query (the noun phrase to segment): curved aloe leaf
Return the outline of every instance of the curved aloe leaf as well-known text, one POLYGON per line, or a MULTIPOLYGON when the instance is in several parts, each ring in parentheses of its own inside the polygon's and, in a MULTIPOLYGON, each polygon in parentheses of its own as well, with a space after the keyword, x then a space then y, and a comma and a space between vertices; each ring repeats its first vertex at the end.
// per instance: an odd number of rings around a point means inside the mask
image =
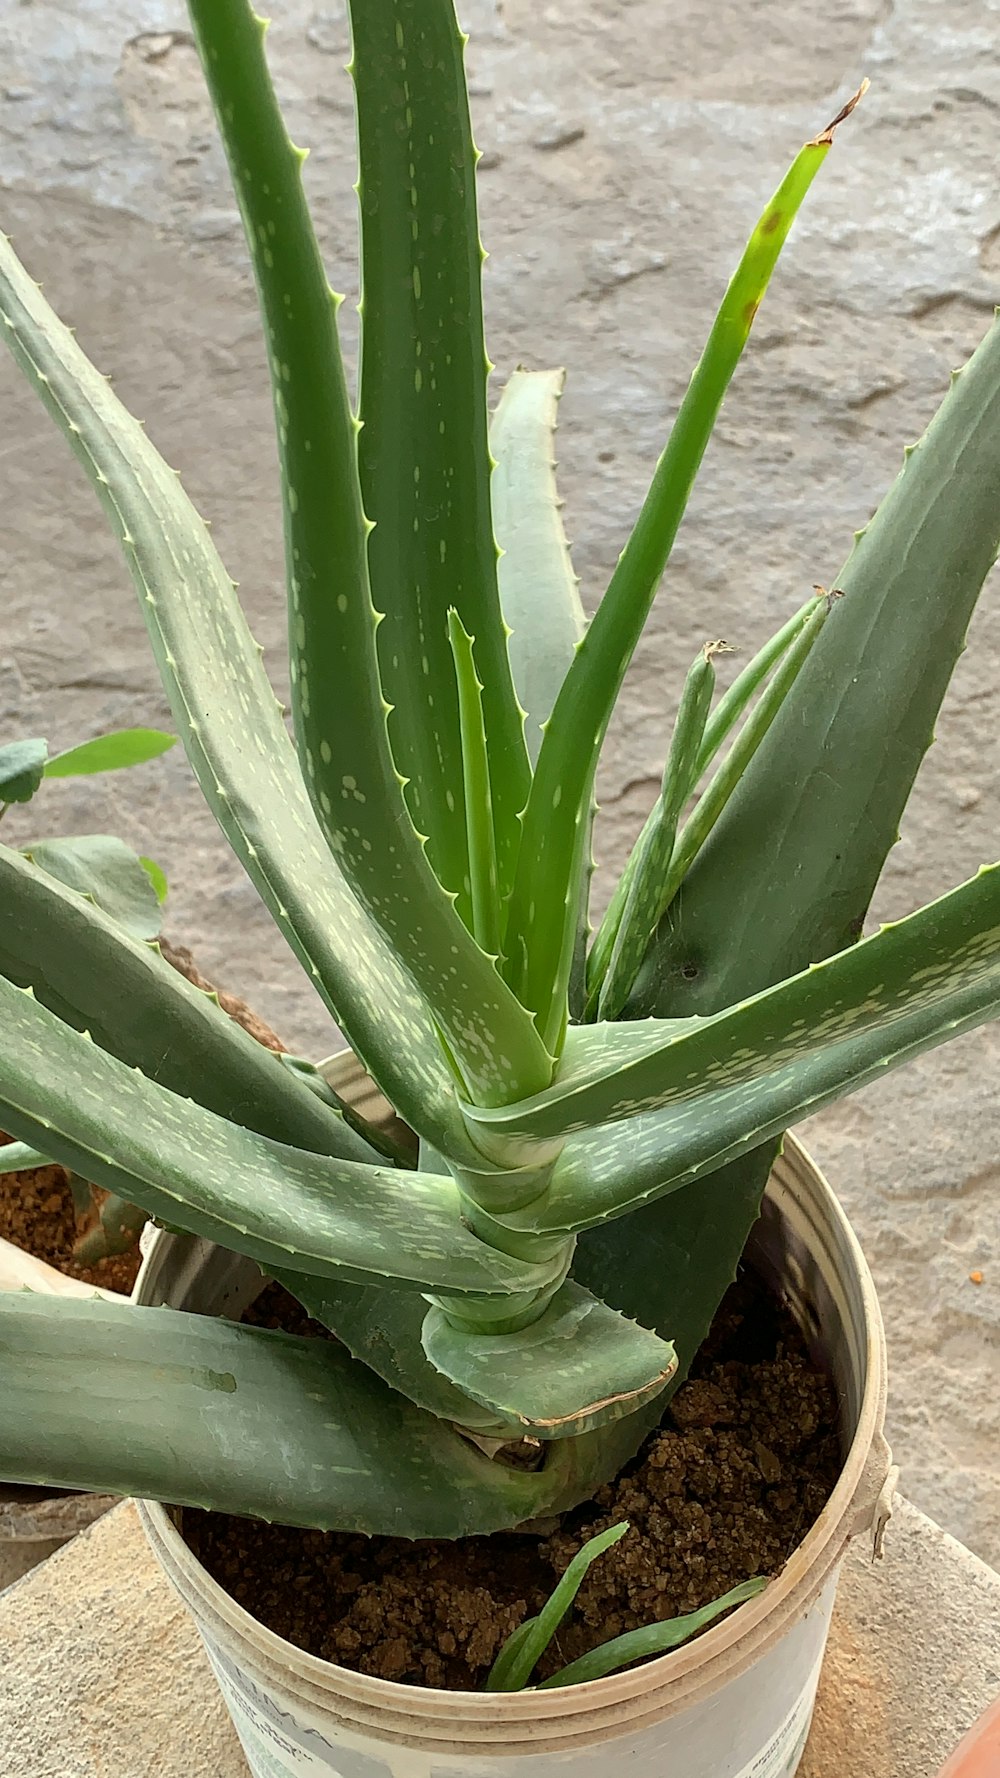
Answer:
POLYGON ((149 946, 127 938, 112 919, 7 848, 0 845, 0 975, 19 988, 30 988, 38 1001, 77 1031, 87 1030, 97 1045, 158 1083, 257 1133, 300 1148, 362 1161, 380 1158, 275 1057, 223 1013, 214 998, 189 984, 149 946))
POLYGON ((508 978, 521 1001, 536 1014, 542 1035, 551 1048, 564 1028, 583 862, 578 833, 591 796, 598 755, 622 680, 646 619, 720 407, 747 340, 758 307, 794 218, 832 142, 834 124, 803 148, 760 219, 725 296, 636 523, 602 601, 577 652, 558 697, 540 749, 524 821, 524 831, 508 924, 508 978))
POLYGON ((129 1494, 299 1525, 407 1537, 451 1537, 506 1528, 548 1506, 549 1479, 493 1463, 441 1421, 411 1405, 337 1345, 172 1310, 0 1292, 0 1346, 4 1354, 4 1410, 0 1432, 0 1475, 11 1481, 129 1494))
POLYGON ((375 526, 368 545, 374 600, 384 618, 377 646, 394 757, 408 780, 406 798, 435 868, 471 925, 459 710, 448 647, 446 612, 452 606, 475 642, 493 770, 493 815, 501 893, 510 891, 529 779, 522 716, 514 693, 497 588, 497 555, 491 520, 486 387, 489 368, 483 334, 480 245, 476 209, 475 162, 463 63, 463 47, 452 0, 352 0, 350 5, 359 143, 362 299, 359 454, 365 507, 375 526))
POLYGON ((133 940, 148 941, 158 938, 162 923, 161 904, 153 882, 137 855, 115 835, 89 834, 33 842, 22 848, 22 855, 38 869, 89 901, 133 940))
POLYGON ((741 1155, 827 1102, 996 1014, 1000 1006, 1000 866, 991 866, 938 901, 849 950, 737 1006, 705 1020, 589 1027, 573 1032, 575 1063, 550 1093, 502 1113, 471 1113, 484 1137, 500 1135, 505 1152, 597 1123, 603 1127, 567 1142, 545 1195, 522 1211, 497 1217, 504 1226, 534 1232, 573 1231, 637 1206, 741 1155))
POLYGON ((170 1092, 115 1059, 39 1005, 30 994, 0 979, 0 1127, 48 1153, 62 1165, 147 1210, 153 1216, 246 1254, 268 1269, 282 1265, 331 1277, 376 1277, 454 1293, 507 1294, 544 1288, 556 1273, 555 1265, 517 1261, 479 1241, 462 1223, 458 1193, 451 1179, 311 1154, 270 1141, 170 1092))
POLYGON ((4 239, 0 236, 0 332, 70 442, 99 494, 125 554, 175 721, 208 805, 281 930, 373 1075, 404 1117, 427 1132, 443 1150, 462 1139, 450 1071, 442 1057, 427 1006, 392 951, 351 894, 319 830, 275 699, 233 587, 204 525, 167 465, 53 312, 4 239))
POLYGON ((133 727, 107 733, 56 754, 47 760, 43 775, 48 778, 90 775, 127 768, 150 761, 161 756, 176 744, 177 737, 163 731, 139 727, 133 727))
MULTIPOLYGON (((303 774, 320 827, 355 894, 425 994, 472 1094, 490 1104, 535 1088, 550 1078, 551 1064, 531 1020, 460 920, 425 851, 426 842, 407 814, 386 728, 386 704, 379 676, 366 549, 371 523, 363 511, 357 457, 357 424, 349 408, 337 331, 336 306, 319 255, 301 182, 302 155, 288 140, 262 51, 265 27, 246 0, 191 0, 190 9, 244 221, 267 329, 284 499, 293 713, 303 774)), ((513 768, 500 736, 494 739, 496 782, 513 768)), ((453 704, 454 677, 442 618, 441 645, 453 704)), ((473 443, 457 434, 451 448, 469 454, 473 443)), ((383 0, 368 0, 365 14, 380 15, 383 0)), ((441 0, 432 0, 430 16, 442 13, 441 0)))
POLYGON ((510 658, 517 696, 526 713, 525 737, 532 766, 537 759, 545 725, 587 624, 563 526, 555 476, 554 444, 558 403, 566 376, 564 370, 530 371, 519 368, 509 378, 492 418, 489 437, 494 463, 491 492, 494 526, 500 551, 498 574, 502 612, 510 631, 510 658))
MULTIPOLYGON (((510 1426, 495 1413, 478 1405, 431 1364, 421 1347, 421 1334, 428 1304, 417 1292, 376 1284, 346 1283, 281 1269, 271 1273, 313 1317, 335 1334, 353 1356, 372 1368, 385 1382, 419 1406, 445 1420, 485 1436, 510 1436, 510 1426)), ((0 1148, 0 1167, 5 1152, 0 1148)))
POLYGON ((663 1391, 677 1367, 673 1346, 614 1312, 575 1282, 564 1282, 540 1317, 519 1332, 477 1332, 455 1326, 438 1307, 429 1311, 422 1330, 422 1348, 432 1364, 473 1400, 498 1414, 506 1424, 542 1440, 569 1438, 631 1414, 663 1391))
POLYGON ((656 1406, 607 1427, 546 1446, 545 1461, 533 1472, 490 1459, 439 1419, 412 1405, 334 1342, 311 1340, 177 1311, 19 1292, 0 1292, 0 1348, 4 1355, 4 1412, 0 1427, 0 1476, 15 1482, 136 1495, 309 1526, 415 1538, 485 1534, 570 1509, 621 1468, 655 1421, 656 1406))

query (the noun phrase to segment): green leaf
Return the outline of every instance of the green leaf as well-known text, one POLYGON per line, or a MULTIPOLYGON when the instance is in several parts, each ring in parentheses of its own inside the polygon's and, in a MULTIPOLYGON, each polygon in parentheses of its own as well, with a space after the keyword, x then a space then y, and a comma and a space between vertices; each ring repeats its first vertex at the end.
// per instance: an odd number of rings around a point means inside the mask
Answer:
MULTIPOLYGON (((580 1234, 574 1253, 573 1276, 617 1310, 670 1338, 676 1349, 679 1367, 660 1401, 663 1407, 686 1377, 728 1287, 733 1281, 750 1233, 759 1216, 762 1197, 781 1139, 774 1138, 734 1161, 647 1202, 628 1215, 592 1225, 580 1234)), ((628 1134, 647 1126, 644 1118, 628 1134)), ((656 1113, 648 1119, 650 1138, 656 1113)))
POLYGON ((390 1279, 451 1293, 506 1294, 543 1288, 552 1280, 554 1265, 518 1261, 479 1242, 462 1224, 457 1190, 450 1179, 312 1154, 272 1142, 168 1091, 112 1057, 55 1017, 29 994, 0 979, 0 1017, 6 1040, 0 1052, 0 1127, 52 1155, 56 1161, 148 1211, 154 1217, 248 1255, 267 1270, 282 1265, 331 1277, 390 1279))
POLYGON ((1000 866, 992 866, 944 897, 853 948, 732 1008, 702 1020, 631 1023, 575 1029, 560 1080, 547 1094, 503 1112, 466 1112, 484 1145, 500 1136, 505 1151, 598 1124, 606 1127, 567 1142, 546 1193, 535 1205, 498 1219, 507 1227, 538 1232, 570 1231, 631 1209, 748 1151, 795 1120, 904 1061, 996 1015, 1000 1005, 1000 866), (628 1119, 620 1130, 608 1122, 628 1119))
POLYGON ((510 629, 510 657, 516 693, 527 715, 525 737, 532 766, 537 759, 545 726, 586 625, 563 525, 555 478, 554 444, 558 404, 566 373, 560 370, 534 372, 519 368, 509 378, 490 423, 490 449, 495 460, 491 488, 494 528, 501 553, 498 565, 499 590, 503 616, 510 629))
POLYGON ((39 869, 92 902, 132 938, 148 941, 158 937, 161 924, 160 903, 150 877, 133 851, 115 836, 96 834, 38 841, 23 848, 23 856, 39 869))
POLYGON ((283 719, 233 587, 202 521, 139 424, 128 414, 24 271, 5 238, 0 237, 0 328, 18 362, 65 433, 99 494, 125 555, 176 723, 206 801, 255 887, 352 1044, 399 1112, 441 1146, 461 1151, 464 1139, 455 1104, 453 1078, 443 1057, 425 1002, 335 866, 312 812, 283 719))
POLYGON ((711 656, 721 645, 707 645, 693 664, 685 680, 664 771, 660 797, 619 887, 623 892, 613 899, 591 952, 593 992, 601 1019, 615 1019, 628 995, 660 913, 665 885, 668 881, 678 822, 696 780, 698 760, 716 680, 711 656))
POLYGON ((423 1326, 422 1345, 428 1360, 465 1394, 497 1414, 509 1427, 543 1440, 571 1437, 632 1413, 662 1392, 676 1369, 674 1347, 608 1308, 577 1283, 564 1282, 541 1315, 519 1331, 477 1331, 459 1326, 439 1308, 430 1308, 423 1326))
POLYGON ((27 803, 40 787, 47 757, 47 742, 41 737, 12 741, 0 747, 0 804, 27 803))
POLYGON ((720 699, 707 721, 702 747, 695 773, 695 781, 700 780, 751 700, 771 671, 795 640, 816 608, 815 594, 779 629, 740 672, 720 699))
POLYGON ((646 619, 720 407, 747 340, 754 317, 796 213, 832 142, 833 125, 803 148, 760 219, 728 289, 656 470, 647 497, 602 601, 577 652, 559 694, 541 746, 526 812, 506 942, 508 978, 520 1000, 536 1014, 540 1031, 551 1049, 564 1027, 583 863, 580 830, 590 801, 598 756, 621 683, 646 619))
POLYGON ((314 1318, 336 1335, 354 1357, 371 1367, 385 1382, 415 1403, 443 1420, 489 1436, 510 1436, 510 1426, 493 1412, 480 1406, 431 1365, 421 1346, 421 1331, 428 1307, 424 1298, 414 1291, 375 1284, 345 1283, 280 1269, 272 1274, 314 1318))
POLYGON ((306 1339, 179 1311, 0 1291, 0 1344, 4 1373, 4 1409, 0 1472, 9 1481, 127 1494, 311 1527, 406 1537, 452 1537, 504 1529, 547 1508, 554 1480, 494 1463, 441 1421, 406 1402, 334 1342, 306 1339))
MULTIPOLYGON (((366 549, 371 523, 363 511, 357 460, 357 426, 348 404, 336 323, 336 301, 328 286, 301 186, 301 155, 288 140, 262 52, 264 28, 246 0, 192 0, 190 10, 243 216, 267 330, 284 498, 293 714, 303 774, 318 822, 350 886, 423 992, 472 1095, 490 1104, 535 1089, 551 1077, 551 1064, 531 1020, 460 920, 407 813, 386 729, 386 706, 376 660, 376 617, 369 588, 366 549)), ((454 702, 454 679, 442 613, 441 643, 454 702)), ((511 764, 497 741, 498 778, 511 764)), ((468 456, 475 443, 463 435, 459 447, 468 456)), ((427 378, 435 374, 435 355, 428 351, 427 378)), ((471 530, 473 514, 463 510, 462 525, 471 530)), ((412 675, 416 659, 408 649, 407 674, 412 675)))
POLYGON ((499 891, 488 748, 483 709, 483 687, 476 670, 473 639, 465 630, 454 608, 447 613, 448 631, 459 701, 464 797, 468 835, 468 874, 471 887, 471 931, 487 955, 498 957, 500 948, 500 922, 499 891))
POLYGON ((679 836, 661 886, 654 916, 654 924, 670 907, 695 859, 708 838, 801 671, 825 624, 831 608, 830 599, 823 597, 816 602, 810 615, 791 644, 720 766, 702 794, 679 836))
POLYGON ((606 1642, 541 1682, 539 1689, 559 1687, 593 1681, 620 1670, 635 1661, 666 1653, 677 1647, 713 1622, 723 1613, 757 1596, 768 1584, 766 1578, 758 1577, 740 1584, 698 1611, 638 1628, 606 1642))
POLYGON ((626 1521, 610 1528, 590 1539, 571 1560, 541 1612, 525 1621, 505 1643, 494 1663, 485 1683, 486 1691, 518 1691, 526 1685, 533 1670, 549 1645, 571 1607, 589 1568, 605 1551, 619 1541, 630 1529, 626 1521))
POLYGON ((159 730, 136 727, 109 732, 51 757, 45 764, 44 777, 51 778, 90 775, 129 767, 147 762, 159 757, 175 745, 177 737, 159 730))
POLYGON ((46 1167, 53 1164, 49 1157, 21 1142, 11 1142, 0 1145, 0 1175, 9 1174, 46 1167))
MULTIPOLYGON (((815 598, 811 598, 769 641, 735 679, 707 720, 700 752, 692 776, 692 788, 701 778, 764 679, 795 640, 816 608, 815 598)), ((587 1010, 588 1016, 594 1016, 599 1011, 594 991, 603 980, 624 909, 638 866, 645 858, 661 820, 662 796, 647 819, 614 891, 591 950, 587 970, 590 993, 587 1010)), ((614 1015, 601 1009, 600 1016, 616 1016, 622 1009, 618 1004, 614 1015)), ((662 895, 657 896, 657 919, 661 913, 662 895)), ((645 952, 651 935, 646 933, 645 952)), ((717 810, 725 805, 720 797, 717 810)), ((660 883, 667 883, 665 871, 660 883)), ((633 971, 630 989, 637 971, 633 971)))
POLYGON ((192 986, 148 945, 128 938, 111 918, 6 847, 0 846, 0 974, 20 988, 30 988, 40 1003, 78 1031, 88 1031, 97 1045, 166 1087, 262 1134, 297 1147, 370 1162, 379 1158, 269 1052, 222 1012, 216 998, 192 986))
POLYGON ((146 1211, 113 1193, 109 1193, 97 1205, 97 1223, 76 1240, 73 1247, 73 1258, 80 1265, 91 1266, 108 1257, 133 1252, 137 1249, 139 1236, 148 1219, 146 1211))
POLYGON ((689 876, 679 905, 661 924, 629 1003, 628 1015, 703 1013, 743 998, 855 940, 883 864, 898 835, 902 813, 958 656, 979 592, 1000 548, 1000 324, 995 324, 951 387, 942 406, 831 586, 843 590, 821 638, 689 876))
POLYGON ((162 868, 153 859, 139 854, 139 861, 151 882, 158 901, 161 905, 165 902, 168 892, 168 880, 162 868))
POLYGON ((471 925, 459 710, 448 644, 446 611, 453 607, 474 642, 490 748, 496 853, 502 896, 510 890, 530 776, 521 716, 514 692, 497 587, 497 553, 492 531, 487 433, 487 360, 483 332, 480 245, 476 212, 475 163, 463 64, 463 47, 452 0, 353 0, 350 6, 359 144, 362 299, 359 454, 366 511, 375 524, 368 546, 374 601, 385 617, 377 639, 394 759, 407 779, 406 796, 416 827, 428 836, 429 859, 471 925))

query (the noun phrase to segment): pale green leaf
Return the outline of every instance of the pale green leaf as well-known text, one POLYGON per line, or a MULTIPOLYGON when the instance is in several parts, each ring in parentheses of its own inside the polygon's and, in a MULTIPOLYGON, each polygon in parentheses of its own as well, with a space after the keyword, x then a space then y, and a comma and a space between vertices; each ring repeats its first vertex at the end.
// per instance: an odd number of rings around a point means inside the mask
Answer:
MULTIPOLYGON (((552 1280, 554 1265, 519 1262, 479 1241, 463 1224, 457 1190, 450 1179, 317 1155, 275 1143, 159 1086, 68 1027, 27 993, 0 979, 0 1025, 6 1037, 0 1052, 0 1127, 92 1181, 145 1208, 154 1218, 217 1241, 268 1268, 283 1265, 329 1277, 389 1279, 424 1288, 499 1295, 542 1288, 552 1280)), ((352 1146, 358 1139, 345 1128, 345 1140, 352 1146)))
POLYGON ((562 370, 530 371, 519 368, 508 379, 490 424, 490 447, 495 460, 491 488, 494 528, 501 553, 498 567, 499 589, 504 618, 511 631, 510 655, 515 687, 526 716, 525 736, 532 765, 537 759, 543 731, 586 625, 563 525, 555 477, 554 445, 558 403, 566 374, 562 370))
POLYGON ((161 756, 176 744, 177 736, 153 729, 137 727, 109 732, 50 757, 43 768, 46 779, 89 775, 126 768, 150 761, 161 756))
POLYGON ((673 1346, 618 1314, 573 1281, 565 1281, 541 1315, 519 1331, 493 1332, 462 1328, 439 1308, 430 1309, 422 1329, 422 1348, 432 1364, 466 1394, 520 1432, 544 1440, 568 1438, 629 1415, 661 1393, 677 1368, 673 1346))
POLYGON ((23 855, 37 868, 89 900, 134 939, 149 941, 158 937, 161 925, 160 903, 152 880, 136 854, 115 835, 89 834, 34 842, 23 848, 23 855))
POLYGON ((448 646, 447 611, 453 607, 475 644, 492 767, 492 810, 501 897, 510 891, 529 781, 529 766, 498 596, 496 550, 491 521, 487 404, 488 361, 484 344, 475 164, 460 33, 452 0, 352 0, 350 7, 358 127, 362 286, 359 454, 366 511, 376 526, 367 543, 375 604, 385 616, 377 638, 394 758, 407 780, 406 798, 438 874, 471 925, 459 709, 448 646))
POLYGON ((601 603, 576 654, 557 699, 540 750, 526 812, 516 881, 511 901, 506 948, 508 978, 522 1002, 536 1013, 543 1037, 552 1047, 564 1028, 583 860, 579 834, 590 802, 598 756, 621 683, 649 611, 724 396, 748 338, 752 322, 797 211, 831 144, 833 126, 802 149, 759 221, 730 284, 654 475, 651 487, 601 603))

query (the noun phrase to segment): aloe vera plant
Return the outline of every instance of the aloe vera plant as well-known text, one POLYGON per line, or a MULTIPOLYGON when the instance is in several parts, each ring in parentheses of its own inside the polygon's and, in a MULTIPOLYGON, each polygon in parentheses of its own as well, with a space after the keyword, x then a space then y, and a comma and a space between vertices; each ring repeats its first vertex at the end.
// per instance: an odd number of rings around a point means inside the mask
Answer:
POLYGON ((14 851, 0 846, 0 1122, 24 1144, 14 1161, 51 1156, 161 1220, 249 1255, 339 1337, 328 1344, 177 1312, 76 1300, 0 1296, 5 1374, 0 1469, 9 1479, 129 1492, 309 1525, 422 1537, 491 1532, 581 1501, 634 1453, 685 1373, 741 1256, 782 1131, 832 1098, 1000 1011, 1000 874, 995 866, 894 926, 855 943, 1000 534, 1000 330, 979 347, 827 594, 816 594, 716 700, 711 646, 690 673, 658 802, 594 939, 587 922, 593 786, 602 740, 720 408, 790 226, 833 142, 834 124, 804 146, 750 235, 608 588, 585 625, 554 492, 553 432, 561 375, 518 370, 489 418, 471 127, 453 0, 352 0, 363 290, 359 395, 349 394, 332 295, 267 69, 263 25, 244 0, 191 0, 191 16, 247 232, 271 369, 284 512, 294 739, 290 737, 228 574, 183 488, 12 253, 0 243, 0 330, 92 480, 123 550, 178 729, 207 802, 298 961, 421 1148, 409 1167, 315 1080, 261 1050, 144 944, 14 851), (492 1453, 527 1438, 540 1459, 531 1468, 492 1453))

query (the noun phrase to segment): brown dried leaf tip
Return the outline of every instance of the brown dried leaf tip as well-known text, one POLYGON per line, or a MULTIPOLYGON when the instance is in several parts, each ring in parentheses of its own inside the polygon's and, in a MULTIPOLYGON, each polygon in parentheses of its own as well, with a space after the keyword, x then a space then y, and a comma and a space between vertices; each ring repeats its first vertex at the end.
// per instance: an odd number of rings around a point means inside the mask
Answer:
POLYGON ((869 78, 865 77, 857 90, 828 125, 814 140, 814 145, 823 146, 831 144, 837 127, 849 117, 869 88, 870 82, 869 78))

